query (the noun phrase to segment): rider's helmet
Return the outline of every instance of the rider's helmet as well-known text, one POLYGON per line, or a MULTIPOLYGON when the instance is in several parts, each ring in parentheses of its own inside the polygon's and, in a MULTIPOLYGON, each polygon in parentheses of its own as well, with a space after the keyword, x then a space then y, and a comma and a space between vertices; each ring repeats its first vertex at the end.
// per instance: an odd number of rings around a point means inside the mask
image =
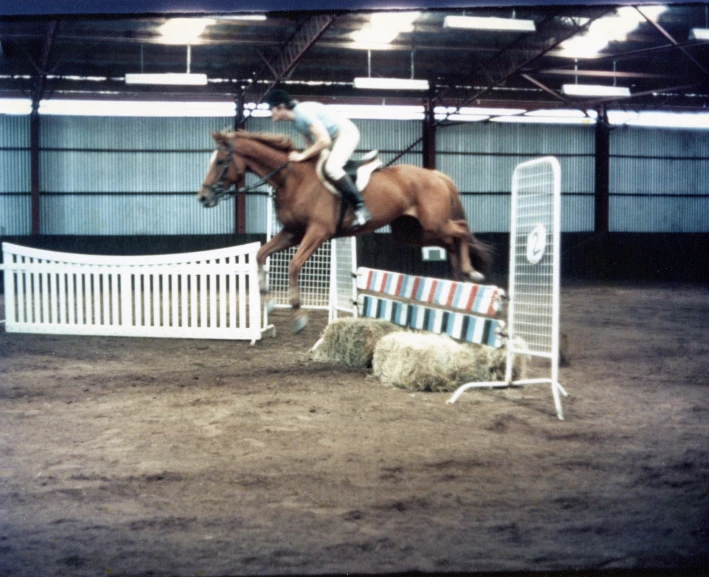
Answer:
POLYGON ((293 100, 289 93, 284 90, 280 89, 272 89, 266 96, 264 100, 270 109, 279 105, 284 104, 288 107, 290 107, 293 100))

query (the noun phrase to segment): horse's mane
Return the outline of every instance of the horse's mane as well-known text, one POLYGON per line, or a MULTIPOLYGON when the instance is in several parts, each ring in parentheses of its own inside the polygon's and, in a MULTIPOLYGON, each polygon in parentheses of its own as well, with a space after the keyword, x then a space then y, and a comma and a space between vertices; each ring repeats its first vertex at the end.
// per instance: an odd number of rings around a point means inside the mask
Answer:
POLYGON ((278 150, 288 152, 296 149, 295 145, 291 138, 285 135, 265 132, 251 132, 240 129, 236 131, 226 131, 222 133, 229 139, 246 139, 256 141, 278 150))

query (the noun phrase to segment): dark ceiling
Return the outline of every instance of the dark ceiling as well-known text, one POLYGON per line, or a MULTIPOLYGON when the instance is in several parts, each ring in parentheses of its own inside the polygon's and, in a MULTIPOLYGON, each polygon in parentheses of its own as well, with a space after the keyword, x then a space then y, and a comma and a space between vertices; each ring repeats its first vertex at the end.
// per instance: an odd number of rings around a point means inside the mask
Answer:
POLYGON ((190 72, 208 74, 207 87, 166 87, 127 85, 123 79, 127 72, 186 72, 188 61, 188 47, 163 44, 158 29, 169 17, 28 17, 0 18, 0 97, 165 99, 232 100, 241 94, 245 102, 258 101, 275 82, 286 82, 294 96, 351 102, 419 103, 432 97, 436 105, 539 108, 570 107, 595 108, 605 104, 637 110, 704 110, 709 100, 709 43, 689 39, 691 28, 707 28, 707 6, 698 4, 669 5, 655 22, 644 18, 625 40, 610 42, 597 57, 574 59, 561 56, 561 42, 583 34, 596 20, 613 15, 616 8, 595 5, 528 7, 452 11, 426 10, 415 20, 412 31, 399 34, 388 50, 353 50, 349 34, 368 25, 371 12, 303 12, 269 13, 264 21, 244 21, 203 14, 217 19, 189 49, 190 72), (536 33, 463 30, 443 27, 444 16, 451 14, 500 17, 535 20, 536 33), (411 77, 412 69, 416 78, 428 79, 433 87, 431 93, 366 91, 352 88, 355 76, 411 77), (617 101, 563 96, 561 85, 576 82, 630 87, 632 97, 617 101))

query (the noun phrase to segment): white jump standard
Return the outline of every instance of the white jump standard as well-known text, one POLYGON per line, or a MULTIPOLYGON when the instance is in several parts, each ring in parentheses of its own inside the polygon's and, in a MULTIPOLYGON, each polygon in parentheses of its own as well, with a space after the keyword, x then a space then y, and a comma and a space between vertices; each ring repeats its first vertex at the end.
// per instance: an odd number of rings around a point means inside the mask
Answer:
POLYGON ((560 205, 561 173, 558 160, 551 156, 519 164, 512 178, 512 211, 510 239, 509 306, 507 333, 507 360, 505 381, 468 383, 456 390, 448 403, 454 403, 467 389, 550 384, 558 417, 564 419, 560 396, 568 396, 558 380, 559 350, 560 267, 560 205), (525 355, 549 360, 550 376, 546 378, 511 380, 514 355, 525 355))

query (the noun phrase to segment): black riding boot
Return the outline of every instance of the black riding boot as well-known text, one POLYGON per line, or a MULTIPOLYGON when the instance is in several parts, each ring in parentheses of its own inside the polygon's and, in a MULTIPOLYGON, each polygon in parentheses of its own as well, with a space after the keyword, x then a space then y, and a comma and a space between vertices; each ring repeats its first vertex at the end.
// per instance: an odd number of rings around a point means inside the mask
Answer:
POLYGON ((353 228, 360 228, 370 221, 372 217, 370 212, 366 206, 361 194, 348 175, 346 175, 333 182, 341 193, 343 198, 353 209, 355 217, 353 224, 353 228))

